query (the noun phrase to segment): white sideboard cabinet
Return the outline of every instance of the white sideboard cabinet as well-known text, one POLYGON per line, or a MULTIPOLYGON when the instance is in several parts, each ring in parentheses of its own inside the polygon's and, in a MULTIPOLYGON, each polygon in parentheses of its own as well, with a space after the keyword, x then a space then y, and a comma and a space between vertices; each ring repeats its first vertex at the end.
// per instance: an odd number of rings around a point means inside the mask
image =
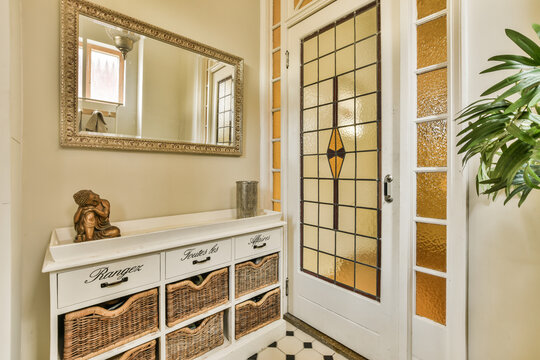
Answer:
MULTIPOLYGON (((138 334, 83 358, 97 360, 119 358, 147 345, 156 347, 156 359, 165 360, 173 359, 169 341, 182 329, 189 329, 186 333, 198 331, 198 326, 210 326, 210 319, 217 324, 216 313, 223 327, 219 332, 224 340, 218 346, 201 355, 196 359, 244 359, 281 337, 286 325, 282 317, 285 309, 284 266, 284 223, 279 212, 265 211, 255 217, 236 220, 235 210, 218 211, 120 222, 113 224, 121 229, 122 237, 74 244, 75 232, 73 228, 54 229, 44 260, 43 272, 50 274, 50 360, 65 360, 64 352, 67 327, 65 320, 74 314, 122 313, 122 308, 135 303, 138 295, 151 290, 155 300, 155 326, 150 330, 138 334), (207 286, 212 282, 203 280, 215 273, 220 275, 221 300, 213 307, 174 321, 168 321, 169 301, 176 301, 172 294, 167 298, 172 285, 187 280, 192 289, 207 286), (251 261, 254 269, 267 258, 271 258, 277 276, 272 277, 272 283, 258 286, 246 291, 235 292, 236 266, 251 261), (257 306, 273 296, 275 316, 266 323, 256 327, 246 335, 238 337, 236 309, 243 309, 245 315, 247 301, 253 301, 253 306, 257 306)), ((78 346, 69 333, 69 342, 76 351, 78 346)), ((143 309, 136 316, 144 316, 143 309)), ((214 293, 208 290, 208 298, 214 293)))

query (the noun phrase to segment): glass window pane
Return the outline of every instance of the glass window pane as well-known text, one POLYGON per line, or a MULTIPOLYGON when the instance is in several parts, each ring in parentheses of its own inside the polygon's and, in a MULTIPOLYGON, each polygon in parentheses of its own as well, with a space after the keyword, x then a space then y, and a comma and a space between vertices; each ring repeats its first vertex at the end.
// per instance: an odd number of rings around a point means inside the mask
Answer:
POLYGON ((281 204, 278 202, 272 202, 272 207, 273 211, 275 211, 280 212, 281 210, 281 204))
POLYGON ((444 16, 420 25, 417 28, 417 66, 419 69, 428 66, 442 63, 447 61, 447 36, 446 32, 447 28, 446 20, 446 16, 444 16))
POLYGON ((428 274, 423 273, 416 271, 416 313, 418 316, 422 316, 444 325, 446 324, 446 279, 428 274))
POLYGON ((325 252, 329 254, 335 254, 335 231, 326 229, 319 228, 319 250, 325 252))
POLYGON ((417 173, 417 216, 429 218, 446 219, 447 181, 447 177, 445 172, 435 172, 431 173, 417 173))
POLYGON ((358 179, 378 179, 378 159, 377 152, 362 152, 356 154, 357 167, 356 171, 358 179))
POLYGON ((325 104, 330 103, 333 101, 333 81, 334 80, 330 79, 323 82, 319 83, 319 104, 321 105, 325 104))
POLYGON ((331 128, 333 125, 333 106, 334 105, 330 104, 328 105, 319 107, 319 129, 324 129, 331 128))
POLYGON ((324 80, 335 76, 335 54, 333 53, 319 59, 320 68, 319 69, 319 78, 320 80, 324 80))
POLYGON ((319 253, 319 275, 320 275, 327 278, 331 280, 334 280, 335 274, 335 257, 333 256, 322 253, 319 253))
POLYGON ((353 260, 355 259, 355 239, 354 235, 340 232, 336 232, 336 254, 341 257, 353 260))
POLYGON ((334 51, 335 49, 335 32, 334 28, 332 28, 324 32, 319 35, 319 56, 322 56, 334 51))
POLYGON ((318 245, 318 228, 313 226, 305 225, 303 225, 303 245, 314 249, 317 249, 318 245))
POLYGON ((305 200, 312 201, 318 201, 318 180, 314 179, 305 179, 303 182, 303 197, 305 200))
POLYGON ((352 207, 339 206, 338 217, 338 229, 342 231, 346 232, 355 233, 355 209, 352 207))
POLYGON ((329 203, 334 203, 334 185, 333 187, 334 181, 332 180, 319 180, 319 190, 320 202, 329 203))
POLYGON ((354 123, 354 99, 350 99, 348 100, 339 102, 338 105, 338 126, 351 125, 354 123))
POLYGON ((374 266, 378 266, 378 246, 379 240, 375 239, 368 238, 360 236, 356 236, 356 262, 362 263, 368 265, 374 266))
POLYGON ((437 12, 446 9, 446 0, 417 0, 417 11, 418 19, 420 19, 437 12))
POLYGON ((371 94, 356 98, 356 122, 359 123, 373 121, 378 119, 378 113, 377 98, 378 98, 377 94, 371 94))
MULTIPOLYGON (((273 138, 280 138, 281 132, 281 120, 280 111, 277 111, 272 114, 273 120, 273 138)), ((305 112, 304 114, 304 120, 305 118, 305 112)))
POLYGON ((319 177, 322 178, 332 178, 332 176, 327 156, 325 155, 320 155, 319 158, 319 177))
POLYGON ((303 269, 310 271, 314 273, 317 273, 317 252, 313 250, 305 248, 303 250, 303 269))
POLYGON ((331 130, 318 131, 319 137, 318 145, 319 144, 318 150, 319 154, 326 154, 328 149, 332 132, 331 130))
POLYGON ((421 74, 417 76, 417 114, 418 118, 435 115, 445 114, 447 111, 447 99, 448 95, 447 86, 447 68, 436 70, 421 74))
POLYGON ((272 10, 273 18, 273 25, 275 25, 280 22, 280 11, 281 0, 273 0, 273 12, 272 10))
POLYGON ((281 28, 279 26, 272 31, 272 45, 274 49, 280 46, 280 32, 281 28))
POLYGON ((378 147, 378 123, 368 123, 370 124, 356 125, 356 151, 372 150, 376 150, 378 147))
POLYGON ((273 142, 273 168, 276 169, 280 169, 281 159, 281 152, 280 154, 281 149, 281 145, 279 141, 275 141, 277 142, 273 142))
POLYGON ((350 46, 340 50, 336 54, 336 72, 338 75, 352 70, 354 69, 355 56, 354 51, 354 46, 350 46))
POLYGON ((355 130, 355 126, 346 126, 348 127, 343 127, 339 129, 342 138, 343 144, 345 151, 355 151, 355 143, 356 137, 355 130))
POLYGON ((305 202, 303 204, 304 207, 303 222, 307 224, 314 225, 318 225, 318 205, 313 203, 305 202))
POLYGON ((433 224, 421 223, 416 223, 416 264, 419 266, 424 267, 443 272, 446 272, 446 226, 433 224))
POLYGON ((320 212, 319 225, 322 227, 329 228, 333 228, 334 222, 334 206, 332 205, 320 204, 319 207, 320 208, 320 212))
POLYGON ((280 184, 281 180, 281 173, 279 172, 274 172, 273 175, 273 199, 276 200, 280 200, 281 198, 281 188, 280 184))
POLYGON ((338 49, 351 44, 355 41, 354 18, 352 18, 336 26, 336 49, 338 49))
POLYGON ((90 80, 90 91, 92 99, 114 102, 119 102, 120 76, 120 57, 112 54, 93 49, 90 49, 91 55, 91 60, 90 69, 91 73, 90 80))
POLYGON ((303 70, 303 84, 305 85, 309 85, 318 81, 318 61, 314 61, 304 65, 303 70))
POLYGON ((371 267, 359 264, 356 264, 355 275, 356 275, 355 288, 364 292, 371 294, 375 296, 377 295, 377 270, 371 267))
POLYGON ((368 93, 377 91, 378 87, 377 72, 377 65, 372 65, 361 69, 356 70, 356 96, 362 95, 368 93))
POLYGON ((303 108, 308 108, 313 107, 317 105, 318 98, 317 91, 317 84, 316 84, 305 87, 303 90, 303 108))
POLYGON ((277 51, 272 54, 272 69, 273 67, 272 79, 276 79, 276 78, 280 77, 281 73, 280 65, 280 51, 277 51))
POLYGON ((419 123, 417 126, 417 161, 418 167, 443 167, 447 166, 447 131, 446 120, 440 120, 436 121, 432 121, 419 123))
POLYGON ((306 177, 317 177, 318 175, 318 156, 304 156, 302 157, 303 167, 303 176, 306 177))
POLYGON ((338 100, 344 100, 342 99, 352 98, 354 95, 354 73, 351 72, 344 75, 339 76, 338 79, 338 100))
POLYGON ((318 42, 318 37, 314 37, 304 42, 303 43, 303 63, 305 63, 317 58, 318 54, 318 47, 317 40, 318 42))
POLYGON ((317 152, 317 132, 310 132, 308 133, 304 133, 303 138, 303 154, 316 154, 317 152))
POLYGON ((355 182, 351 180, 339 180, 338 184, 339 204, 346 205, 355 206, 355 182))
POLYGON ((375 7, 371 9, 360 14, 356 16, 356 41, 358 41, 376 33, 377 33, 377 10, 375 7))
POLYGON ((367 209, 357 208, 356 211, 356 233, 360 235, 371 237, 378 237, 378 210, 371 210, 367 209))
POLYGON ((303 113, 303 117, 302 122, 303 120, 303 130, 305 131, 316 130, 317 128, 317 109, 315 108, 311 108, 313 109, 305 110, 303 113))
POLYGON ((356 154, 352 153, 351 154, 347 154, 341 168, 341 171, 339 177, 341 179, 354 179, 355 177, 355 155, 356 154))
POLYGON ((351 261, 346 260, 338 258, 336 260, 336 281, 351 287, 354 287, 354 280, 355 264, 351 261))
POLYGON ((273 83, 272 90, 272 105, 274 109, 279 108, 280 108, 281 92, 280 85, 280 81, 276 81, 273 83))
POLYGON ((378 50, 377 41, 377 37, 371 37, 356 44, 356 68, 362 67, 374 63, 378 61, 377 56, 378 50))
POLYGON ((356 206, 363 207, 373 208, 377 208, 378 204, 378 182, 374 181, 356 181, 356 206))

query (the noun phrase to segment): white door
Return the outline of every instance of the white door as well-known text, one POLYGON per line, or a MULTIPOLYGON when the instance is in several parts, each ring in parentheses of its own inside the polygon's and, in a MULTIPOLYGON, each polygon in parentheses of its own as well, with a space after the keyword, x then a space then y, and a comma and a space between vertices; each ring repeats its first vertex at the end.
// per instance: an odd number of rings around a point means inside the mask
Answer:
POLYGON ((287 136, 287 210, 289 225, 289 269, 290 291, 287 311, 369 359, 397 359, 398 316, 397 286, 398 206, 397 186, 384 186, 386 174, 397 178, 397 156, 393 153, 399 149, 397 120, 399 95, 399 43, 392 39, 399 39, 399 1, 390 0, 374 1, 338 0, 290 29, 288 40, 289 60, 287 94, 288 103, 287 136), (385 202, 385 194, 393 196, 393 202, 385 202))

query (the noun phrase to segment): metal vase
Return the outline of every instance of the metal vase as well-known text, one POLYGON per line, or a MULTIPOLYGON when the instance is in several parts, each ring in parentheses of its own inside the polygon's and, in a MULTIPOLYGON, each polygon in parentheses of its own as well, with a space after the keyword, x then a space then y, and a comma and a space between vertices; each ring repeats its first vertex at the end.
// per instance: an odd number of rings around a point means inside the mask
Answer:
POLYGON ((236 201, 237 205, 237 218, 243 218, 252 217, 257 215, 258 205, 258 181, 237 181, 236 201))

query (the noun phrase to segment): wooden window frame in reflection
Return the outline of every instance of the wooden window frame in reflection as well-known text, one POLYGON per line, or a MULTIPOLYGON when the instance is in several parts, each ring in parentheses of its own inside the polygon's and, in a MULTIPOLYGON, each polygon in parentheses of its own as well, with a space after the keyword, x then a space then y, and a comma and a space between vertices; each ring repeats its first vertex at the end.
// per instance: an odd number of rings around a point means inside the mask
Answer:
POLYGON ((125 61, 120 51, 112 49, 108 47, 102 46, 95 43, 90 43, 86 40, 86 74, 85 95, 88 99, 87 100, 105 101, 113 103, 118 103, 122 105, 124 104, 124 73, 125 61), (92 62, 92 53, 95 51, 104 53, 115 56, 119 59, 119 70, 118 79, 119 83, 118 90, 118 101, 113 101, 109 99, 94 99, 91 94, 92 62))
POLYGON ((233 85, 232 76, 229 76, 217 82, 217 100, 216 123, 216 143, 219 145, 232 145, 232 119, 234 114, 232 101, 231 102, 229 110, 225 110, 222 112, 219 111, 220 103, 225 97, 230 96, 232 100, 233 93, 232 89, 233 85), (220 90, 220 84, 224 84, 225 88, 227 82, 231 82, 231 91, 222 96, 221 97, 220 90), (219 141, 219 129, 227 129, 229 136, 227 141, 219 141), (228 113, 230 114, 229 121, 229 125, 223 125, 223 123, 219 121, 219 115, 222 114, 224 115, 228 113))

